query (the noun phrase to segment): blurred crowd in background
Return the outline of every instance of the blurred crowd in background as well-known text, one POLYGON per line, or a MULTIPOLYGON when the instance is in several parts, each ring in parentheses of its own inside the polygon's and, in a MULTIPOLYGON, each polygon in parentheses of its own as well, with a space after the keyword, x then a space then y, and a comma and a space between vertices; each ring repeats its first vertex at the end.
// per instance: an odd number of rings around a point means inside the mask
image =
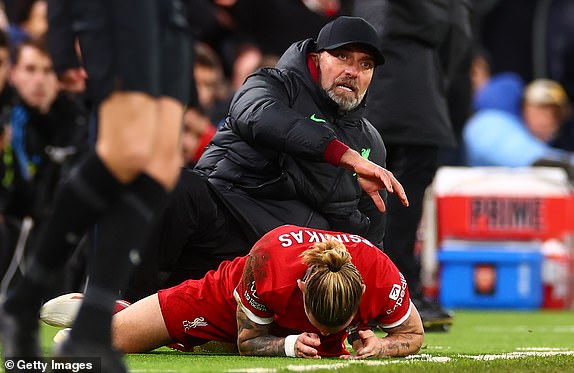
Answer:
MULTIPOLYGON (((563 167, 573 175, 574 127, 570 106, 574 89, 574 0, 472 0, 473 41, 470 55, 449 95, 453 132, 458 141, 457 148, 444 149, 443 165, 478 166, 487 165, 508 166, 553 165, 563 167)), ((43 40, 47 27, 47 0, 3 0, 0 16, 0 275, 5 272, 18 245, 34 239, 34 232, 51 210, 53 192, 57 184, 75 162, 93 144, 96 120, 83 96, 61 92, 43 40), (25 218, 32 219, 34 228, 22 229, 25 218)), ((189 22, 193 29, 194 43, 190 47, 194 52, 192 95, 183 122, 182 145, 187 166, 192 167, 225 117, 233 94, 249 74, 261 67, 272 67, 286 48, 295 41, 315 36, 324 24, 340 15, 353 15, 353 0, 189 0, 189 22)), ((67 284, 74 284, 77 279, 71 278, 67 284)))

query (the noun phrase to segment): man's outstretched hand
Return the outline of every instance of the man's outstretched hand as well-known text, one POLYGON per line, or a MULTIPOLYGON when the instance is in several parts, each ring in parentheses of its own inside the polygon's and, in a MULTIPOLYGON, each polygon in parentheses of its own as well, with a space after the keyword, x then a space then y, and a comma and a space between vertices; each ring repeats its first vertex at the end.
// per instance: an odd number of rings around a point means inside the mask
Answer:
POLYGON ((408 207, 409 203, 405 192, 402 186, 392 173, 384 168, 362 157, 355 150, 348 149, 343 155, 340 160, 340 165, 345 168, 353 171, 357 174, 357 179, 362 188, 372 199, 380 212, 385 212, 386 208, 383 200, 379 193, 380 190, 384 188, 390 193, 396 194, 401 201, 403 205, 408 207))

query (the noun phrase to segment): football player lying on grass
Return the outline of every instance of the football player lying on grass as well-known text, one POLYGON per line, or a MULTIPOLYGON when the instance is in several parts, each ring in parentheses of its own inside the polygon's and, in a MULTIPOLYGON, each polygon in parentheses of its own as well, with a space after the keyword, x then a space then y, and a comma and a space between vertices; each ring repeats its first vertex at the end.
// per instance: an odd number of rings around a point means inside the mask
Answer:
POLYGON ((423 326, 417 310, 410 300, 406 280, 386 255, 364 238, 356 235, 285 225, 269 232, 255 244, 248 255, 224 262, 214 271, 210 271, 202 280, 190 280, 138 301, 115 315, 113 322, 113 337, 115 346, 125 353, 145 352, 161 346, 177 343, 190 350, 209 341, 236 343, 241 355, 306 357, 337 356, 343 358, 371 358, 403 356, 419 352, 424 338, 423 326), (379 327, 388 334, 383 338, 377 337, 371 327, 379 327), (344 343, 347 336, 355 355, 349 355, 344 343))

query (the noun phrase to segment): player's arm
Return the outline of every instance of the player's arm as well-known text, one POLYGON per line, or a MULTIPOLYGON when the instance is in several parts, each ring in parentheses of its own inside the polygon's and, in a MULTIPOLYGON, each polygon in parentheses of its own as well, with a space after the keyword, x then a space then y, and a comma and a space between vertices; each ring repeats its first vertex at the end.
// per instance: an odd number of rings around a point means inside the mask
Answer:
POLYGON ((372 330, 359 331, 354 335, 353 348, 356 352, 355 358, 401 357, 417 353, 420 349, 424 340, 424 329, 418 312, 413 304, 409 315, 405 321, 396 327, 383 329, 388 335, 382 338, 377 337, 372 330))
POLYGON ((318 351, 314 348, 320 344, 319 336, 312 333, 304 333, 283 338, 270 334, 270 328, 273 323, 273 311, 268 309, 257 293, 255 278, 256 265, 258 253, 254 247, 247 259, 241 281, 234 293, 237 304, 236 316, 238 328, 238 349, 241 355, 274 356, 284 356, 318 358, 318 351))
POLYGON ((270 324, 266 325, 257 324, 249 319, 243 310, 239 305, 237 308, 238 340, 238 348, 241 355, 256 355, 279 356, 284 356, 284 341, 269 334, 269 328, 270 324))
POLYGON ((238 334, 238 350, 241 355, 272 356, 284 356, 314 358, 320 358, 317 351, 313 346, 318 346, 320 342, 318 335, 311 333, 304 333, 297 335, 290 336, 286 338, 274 336, 269 333, 270 324, 264 325, 258 324, 249 319, 241 306, 237 306, 237 312, 238 334))

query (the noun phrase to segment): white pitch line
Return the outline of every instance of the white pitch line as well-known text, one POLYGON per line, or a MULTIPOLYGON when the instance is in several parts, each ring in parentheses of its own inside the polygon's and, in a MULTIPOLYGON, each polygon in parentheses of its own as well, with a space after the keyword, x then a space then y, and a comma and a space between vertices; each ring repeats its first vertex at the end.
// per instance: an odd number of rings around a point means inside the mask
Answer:
POLYGON ((226 370, 227 372, 240 373, 273 373, 278 371, 278 369, 298 372, 311 371, 325 369, 341 369, 346 368, 352 365, 379 366, 394 364, 409 364, 415 362, 447 363, 453 360, 466 358, 481 361, 488 361, 500 359, 519 359, 529 357, 545 357, 563 355, 574 356, 574 350, 570 350, 562 348, 538 347, 530 347, 526 348, 521 348, 521 351, 499 354, 490 354, 470 355, 458 354, 455 358, 444 356, 435 356, 428 354, 411 355, 401 360, 350 360, 343 362, 331 364, 321 364, 299 365, 291 364, 284 368, 273 369, 271 368, 243 368, 226 370))
POLYGON ((347 362, 343 362, 345 363, 325 364, 302 365, 288 365, 286 370, 298 372, 307 371, 312 371, 326 368, 331 370, 344 368, 349 367, 349 363, 347 362))
POLYGON ((523 333, 531 331, 541 332, 546 333, 574 333, 574 325, 554 326, 535 326, 537 327, 528 326, 523 325, 523 326, 504 327, 490 326, 478 326, 474 328, 477 332, 484 333, 501 333, 505 334, 512 333, 523 333))
POLYGON ((502 354, 495 354, 473 355, 457 355, 457 357, 464 358, 469 358, 474 360, 483 361, 488 361, 502 359, 519 359, 527 357, 545 357, 561 355, 565 355, 574 356, 574 350, 569 350, 565 351, 520 351, 502 354))
POLYGON ((451 360, 451 358, 450 357, 442 356, 433 356, 429 354, 420 354, 418 355, 412 355, 405 357, 405 359, 409 359, 415 361, 423 361, 441 363, 445 363, 451 360))
MULTIPOLYGON (((347 368, 353 365, 378 366, 383 366, 393 364, 400 364, 409 363, 413 361, 425 361, 439 363, 446 363, 452 359, 449 357, 434 356, 427 354, 423 354, 421 355, 415 355, 409 356, 404 360, 348 360, 343 362, 331 364, 320 364, 298 365, 293 364, 289 365, 285 368, 280 368, 290 371, 298 372, 311 371, 326 369, 333 370, 347 368)), ((277 372, 277 369, 259 368, 240 368, 238 369, 233 369, 227 370, 227 372, 234 373, 258 373, 277 372)))

